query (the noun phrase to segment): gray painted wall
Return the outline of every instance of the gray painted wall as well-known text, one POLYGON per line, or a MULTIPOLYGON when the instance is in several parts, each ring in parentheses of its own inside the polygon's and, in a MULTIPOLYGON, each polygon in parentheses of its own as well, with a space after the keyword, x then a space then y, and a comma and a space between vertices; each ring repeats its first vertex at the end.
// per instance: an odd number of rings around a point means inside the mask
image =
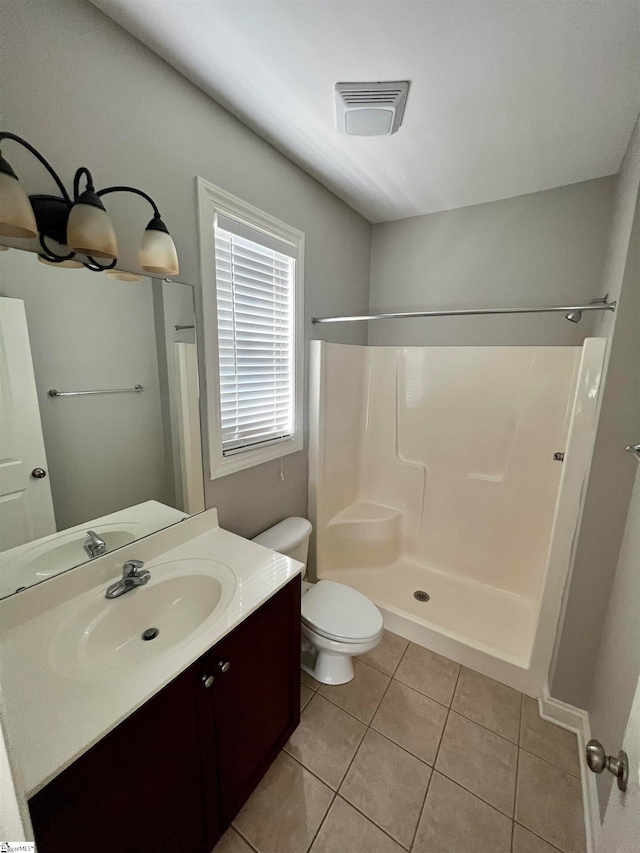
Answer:
POLYGON ((149 279, 133 284, 111 281, 86 270, 55 268, 39 263, 34 254, 13 249, 0 255, 0 295, 24 300, 57 527, 58 531, 150 499, 174 505, 167 474, 171 466, 165 458, 151 283, 149 279), (74 390, 132 387, 139 382, 145 389, 144 393, 55 399, 48 396, 49 389, 74 390))
MULTIPOLYGON (((581 708, 589 709, 593 700, 592 690, 599 690, 594 680, 600 644, 636 472, 634 460, 623 450, 627 444, 636 442, 640 425, 640 388, 638 377, 640 362, 640 215, 638 211, 638 189, 640 181, 640 128, 637 124, 618 179, 614 216, 604 275, 604 287, 619 304, 615 314, 599 317, 593 332, 610 338, 599 422, 570 583, 565 595, 565 614, 557 642, 554 670, 550 679, 552 696, 581 708)), ((621 670, 614 675, 622 683, 626 681, 626 674, 621 670)))
MULTIPOLYGON (((560 304, 600 297, 615 185, 615 176, 499 201, 373 226, 370 305, 371 312, 422 309, 560 304)), ((591 319, 586 315, 578 326, 567 322, 562 315, 524 315, 499 317, 440 318, 370 322, 369 343, 376 345, 579 345, 591 329, 591 319)))
MULTIPOLYGON (((98 186, 133 183, 154 196, 179 249, 182 280, 200 286, 195 177, 201 176, 306 233, 305 307, 307 341, 318 331, 309 323, 312 315, 363 313, 369 301, 370 224, 245 126, 85 0, 34 0, 2 3, 1 125, 25 137, 49 158, 68 184, 77 166, 89 165, 98 186)), ((222 525, 243 535, 252 535, 289 514, 307 513, 307 454, 301 451, 284 459, 285 481, 280 480, 280 462, 270 463, 207 483, 207 506, 218 506, 222 525)), ((136 270, 137 246, 151 211, 141 199, 111 195, 107 203, 118 233, 121 267, 136 270)), ((16 145, 6 144, 2 150, 30 192, 53 191, 53 184, 41 167, 16 145)), ((365 327, 323 327, 323 337, 338 343, 366 343, 365 327)))

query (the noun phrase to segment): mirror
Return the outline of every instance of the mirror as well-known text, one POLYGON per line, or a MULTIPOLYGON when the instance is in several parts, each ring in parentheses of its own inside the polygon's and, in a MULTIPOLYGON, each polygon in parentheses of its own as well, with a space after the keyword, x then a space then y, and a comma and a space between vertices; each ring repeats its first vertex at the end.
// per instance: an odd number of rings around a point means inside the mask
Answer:
POLYGON ((204 510, 204 505, 193 287, 149 277, 126 282, 82 267, 70 269, 41 263, 33 253, 13 249, 0 252, 0 599, 204 510))

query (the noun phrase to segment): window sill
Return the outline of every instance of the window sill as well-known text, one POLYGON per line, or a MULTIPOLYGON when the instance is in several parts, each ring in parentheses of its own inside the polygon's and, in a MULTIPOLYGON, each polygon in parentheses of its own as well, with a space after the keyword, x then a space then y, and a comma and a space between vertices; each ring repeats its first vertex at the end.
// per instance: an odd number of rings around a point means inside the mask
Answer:
POLYGON ((303 450, 303 441, 301 436, 284 442, 235 454, 224 458, 221 453, 214 456, 212 453, 212 468, 210 474, 210 479, 215 480, 230 474, 256 466, 303 450))

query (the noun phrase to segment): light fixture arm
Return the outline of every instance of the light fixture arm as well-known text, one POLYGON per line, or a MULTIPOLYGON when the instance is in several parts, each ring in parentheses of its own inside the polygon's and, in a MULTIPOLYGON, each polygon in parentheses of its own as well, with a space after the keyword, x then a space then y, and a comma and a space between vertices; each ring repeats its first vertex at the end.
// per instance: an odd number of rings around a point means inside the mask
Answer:
MULTIPOLYGON (((129 192, 140 196, 147 200, 153 210, 155 218, 161 218, 160 212, 154 200, 146 193, 138 188, 123 185, 121 186, 116 186, 108 187, 98 191, 96 194, 99 197, 116 192, 129 192)), ((89 175, 90 180, 90 173, 86 170, 89 175)))
POLYGON ((62 181, 48 161, 40 153, 37 149, 21 137, 10 132, 0 132, 0 143, 6 139, 14 141, 20 144, 34 156, 47 170, 52 177, 66 202, 70 205, 72 201, 62 181))

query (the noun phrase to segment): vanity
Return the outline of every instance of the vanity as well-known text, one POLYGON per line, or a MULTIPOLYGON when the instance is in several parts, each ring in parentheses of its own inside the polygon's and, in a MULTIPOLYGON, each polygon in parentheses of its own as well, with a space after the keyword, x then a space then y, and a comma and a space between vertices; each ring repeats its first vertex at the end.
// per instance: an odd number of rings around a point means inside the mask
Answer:
POLYGON ((220 529, 213 509, 172 528, 0 603, 7 722, 11 724, 12 742, 29 796, 29 810, 39 853, 62 853, 69 850, 128 853, 208 853, 237 814, 299 722, 299 701, 301 564, 220 529), (118 567, 134 553, 144 558, 150 581, 110 601, 104 594, 118 567), (158 632, 150 641, 142 636, 153 628, 158 632))

